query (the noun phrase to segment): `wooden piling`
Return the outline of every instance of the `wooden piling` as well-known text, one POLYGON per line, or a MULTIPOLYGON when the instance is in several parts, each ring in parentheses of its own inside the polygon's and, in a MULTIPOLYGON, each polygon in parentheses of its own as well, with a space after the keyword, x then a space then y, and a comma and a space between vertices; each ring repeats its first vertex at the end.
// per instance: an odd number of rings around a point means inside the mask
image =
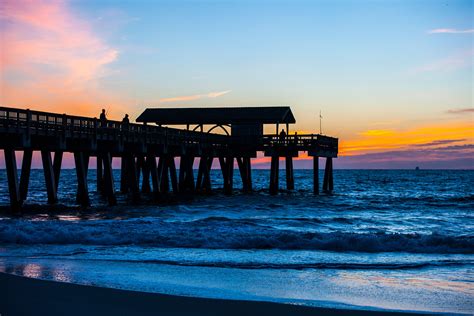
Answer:
POLYGON ((186 179, 187 187, 192 193, 195 189, 194 170, 194 168, 193 170, 195 156, 189 156, 187 163, 187 175, 186 179))
POLYGON ((96 183, 97 188, 97 192, 99 192, 104 195, 105 194, 104 185, 104 179, 103 164, 101 154, 98 153, 96 159, 96 163, 97 167, 96 169, 97 185, 96 183))
POLYGON ((18 183, 17 169, 15 151, 11 149, 4 149, 5 164, 7 169, 7 174, 9 190, 10 202, 11 210, 15 212, 19 211, 22 203, 20 197, 18 183))
POLYGON ((173 193, 177 194, 179 191, 177 177, 176 168, 174 158, 173 156, 168 156, 167 158, 168 162, 168 166, 170 175, 171 184, 173 192, 173 193))
MULTIPOLYGON (((190 155, 183 155, 180 159, 179 182, 179 191, 184 192, 188 191, 191 192, 195 190, 194 179, 193 165, 194 161, 194 157, 190 155)), ((201 172, 201 181, 202 179, 202 170, 201 172)))
POLYGON ((121 171, 120 192, 125 194, 126 193, 128 192, 128 186, 127 177, 128 179, 127 171, 128 165, 129 165, 127 161, 128 157, 127 154, 123 154, 121 158, 121 171))
POLYGON ((141 179, 141 175, 145 172, 143 171, 144 167, 144 156, 142 155, 138 155, 136 159, 136 167, 137 179, 137 183, 139 184, 141 179))
POLYGON ((89 168, 90 154, 86 152, 83 152, 84 165, 86 176, 86 180, 87 178, 89 168))
POLYGON ((330 162, 329 158, 326 158, 325 168, 324 172, 323 187, 323 192, 328 193, 329 191, 329 185, 330 167, 330 162))
POLYGON ((279 156, 277 155, 272 155, 271 159, 270 184, 270 194, 275 196, 278 192, 279 186, 279 156))
POLYGON ((142 173, 142 187, 141 189, 143 193, 149 193, 151 192, 150 179, 150 169, 145 157, 143 157, 142 168, 141 167, 142 173))
POLYGON ((57 192, 58 189, 59 181, 61 169, 63 154, 63 152, 61 151, 55 151, 54 155, 53 164, 54 177, 55 181, 55 186, 57 192))
POLYGON ((207 157, 201 155, 198 167, 198 171, 195 188, 197 192, 198 191, 202 191, 201 190, 203 186, 203 177, 205 170, 207 167, 207 157))
POLYGON ((84 152, 75 152, 74 155, 76 173, 78 184, 76 199, 77 203, 82 206, 86 207, 90 205, 89 197, 88 193, 87 176, 85 165, 84 152))
POLYGON ((233 166, 234 168, 233 161, 234 160, 233 156, 229 156, 227 157, 219 157, 219 161, 220 163, 223 176, 224 184, 224 194, 228 195, 232 194, 233 186, 233 166))
POLYGON ((249 176, 249 169, 248 171, 249 166, 247 162, 247 157, 237 157, 236 159, 238 164, 239 170, 241 176, 242 182, 243 187, 242 188, 243 192, 247 192, 251 191, 250 181, 249 176))
POLYGON ((332 157, 328 157, 329 167, 329 175, 328 180, 329 192, 332 192, 334 187, 333 182, 333 161, 332 157))
POLYGON ((169 191, 169 181, 168 168, 168 164, 166 156, 161 156, 159 159, 158 165, 158 169, 160 188, 160 192, 163 193, 168 193, 169 191))
POLYGON ((54 171, 51 158, 51 153, 47 150, 41 150, 41 154, 45 181, 47 192, 48 202, 49 204, 53 204, 57 202, 57 193, 56 188, 54 171))
POLYGON ((291 156, 287 156, 285 157, 286 169, 286 180, 287 190, 294 190, 294 177, 293 164, 293 160, 291 156))
POLYGON ((133 201, 137 202, 138 201, 140 196, 139 191, 139 186, 137 177, 138 175, 137 169, 137 165, 135 159, 132 155, 128 154, 126 160, 127 164, 126 168, 127 180, 127 186, 131 193, 133 201))
POLYGON ((317 156, 313 156, 313 191, 315 195, 319 195, 319 157, 317 156))
POLYGON ((247 187, 249 192, 252 191, 252 179, 251 162, 251 158, 249 157, 245 157, 244 160, 244 164, 246 165, 246 169, 247 175, 246 174, 247 182, 247 187))
POLYGON ((107 152, 102 155, 102 159, 104 168, 104 174, 103 172, 104 178, 104 191, 108 201, 109 206, 113 206, 117 204, 115 193, 114 184, 113 172, 112 165, 112 159, 111 154, 107 152))
POLYGON ((210 172, 214 158, 215 157, 209 156, 204 159, 203 177, 202 182, 202 188, 203 192, 208 193, 210 193, 212 189, 211 183, 210 172))
POLYGON ((231 195, 233 190, 233 180, 234 162, 234 157, 230 156, 227 159, 228 177, 227 191, 225 192, 230 195, 231 195))
POLYGON ((182 192, 185 190, 185 181, 184 181, 186 174, 185 166, 186 162, 186 156, 184 155, 180 157, 179 175, 178 179, 179 185, 179 191, 182 192))
POLYGON ((156 156, 153 154, 149 154, 146 160, 150 174, 152 185, 153 194, 156 199, 159 195, 160 191, 158 170, 156 162, 156 156))
POLYGON ((33 151, 30 149, 25 149, 23 155, 21 171, 20 182, 20 198, 23 202, 27 199, 27 195, 29 186, 29 180, 31 171, 31 167, 32 157, 33 151))

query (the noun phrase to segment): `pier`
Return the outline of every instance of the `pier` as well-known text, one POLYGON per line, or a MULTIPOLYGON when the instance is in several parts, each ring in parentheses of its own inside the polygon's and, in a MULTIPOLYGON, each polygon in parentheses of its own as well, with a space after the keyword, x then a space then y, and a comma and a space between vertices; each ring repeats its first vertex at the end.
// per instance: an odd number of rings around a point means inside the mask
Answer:
POLYGON ((60 177, 62 160, 64 152, 73 153, 77 180, 77 203, 85 207, 90 205, 87 179, 89 159, 96 156, 97 188, 109 205, 116 205, 116 193, 128 194, 132 200, 139 200, 142 194, 152 194, 155 198, 168 194, 196 194, 212 192, 210 172, 214 161, 218 161, 222 174, 225 194, 231 195, 233 190, 234 163, 236 162, 242 181, 244 192, 252 192, 252 176, 251 159, 257 157, 257 151, 271 158, 269 192, 273 195, 278 194, 279 184, 280 157, 285 159, 286 183, 287 190, 294 190, 293 158, 298 157, 300 152, 306 152, 313 160, 314 194, 319 194, 319 158, 325 158, 325 164, 322 191, 330 194, 333 190, 333 159, 338 155, 338 139, 320 134, 290 135, 290 125, 296 122, 290 107, 254 107, 147 109, 137 119, 137 123, 126 123, 110 120, 102 121, 95 118, 4 107, 0 107, 0 147, 4 152, 11 208, 13 212, 19 211, 27 198, 33 151, 40 151, 47 194, 47 204, 58 203, 57 190, 60 177), (112 169, 112 159, 121 159, 120 188, 115 188, 112 169), (17 169, 16 152, 23 152, 20 177, 17 169), (275 133, 264 134, 264 125, 274 125, 275 133), (195 160, 199 163, 196 178, 193 167, 195 160), (179 158, 179 167, 175 162, 175 158, 179 158), (221 134, 214 133, 220 130, 221 134))

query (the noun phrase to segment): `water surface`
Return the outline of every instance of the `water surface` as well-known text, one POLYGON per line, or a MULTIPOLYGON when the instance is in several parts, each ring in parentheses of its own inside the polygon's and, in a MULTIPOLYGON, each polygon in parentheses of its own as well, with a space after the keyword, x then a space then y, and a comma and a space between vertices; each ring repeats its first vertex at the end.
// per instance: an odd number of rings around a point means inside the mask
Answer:
MULTIPOLYGON (((335 170, 335 191, 333 195, 312 196, 312 170, 295 170, 295 192, 283 191, 276 197, 267 194, 269 171, 253 171, 254 194, 242 194, 238 189, 241 185, 236 172, 234 182, 237 189, 233 196, 224 196, 219 189, 211 196, 190 198, 178 203, 130 205, 123 196, 119 196, 120 206, 110 209, 96 192, 93 169, 89 173, 89 187, 93 208, 83 211, 75 207, 75 170, 62 170, 58 196, 62 206, 53 211, 33 204, 46 203, 42 170, 33 170, 28 203, 35 211, 21 217, 0 216, 0 270, 31 277, 155 292, 195 296, 280 301, 322 306, 377 308, 462 313, 474 313, 474 171, 429 171, 335 170)), ((8 205, 7 183, 5 171, 0 171, 0 204, 8 205)), ((212 170, 213 187, 222 187, 220 171, 212 170)), ((118 171, 114 179, 120 179, 118 171)))

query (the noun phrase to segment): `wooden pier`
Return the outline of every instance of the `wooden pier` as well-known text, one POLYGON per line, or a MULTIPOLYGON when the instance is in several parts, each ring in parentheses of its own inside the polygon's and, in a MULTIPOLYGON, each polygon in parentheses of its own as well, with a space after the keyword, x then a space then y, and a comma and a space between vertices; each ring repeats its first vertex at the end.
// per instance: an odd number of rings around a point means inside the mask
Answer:
POLYGON ((303 135, 288 135, 289 127, 295 120, 289 107, 216 108, 198 109, 147 109, 137 120, 139 124, 60 114, 12 108, 0 107, 0 147, 4 152, 8 183, 11 211, 18 211, 27 198, 33 151, 40 151, 44 173, 48 204, 58 203, 57 192, 64 152, 73 153, 77 179, 77 203, 83 206, 90 206, 87 178, 90 157, 97 157, 97 189, 110 205, 115 205, 117 190, 114 186, 112 159, 121 158, 120 193, 129 195, 132 200, 139 200, 142 194, 151 194, 158 199, 161 195, 186 193, 191 194, 212 192, 210 171, 215 159, 219 162, 222 173, 225 194, 232 194, 234 166, 236 161, 242 181, 244 192, 252 192, 251 159, 256 157, 259 150, 271 159, 269 189, 271 194, 277 194, 279 189, 279 161, 282 156, 285 160, 287 190, 294 190, 293 159, 305 150, 313 159, 314 179, 314 193, 319 195, 319 157, 326 158, 322 191, 330 193, 333 189, 333 159, 338 155, 338 139, 317 134, 303 135), (276 124, 276 134, 267 135, 263 133, 263 124, 276 124), (16 151, 23 152, 20 179, 17 171, 16 151), (193 167, 195 160, 199 160, 197 174, 195 179, 193 167), (184 125, 186 129, 170 128, 169 125, 184 125), (286 127, 286 133, 278 133, 280 127, 286 127), (212 133, 220 128, 225 134, 212 133), (174 165, 178 156, 179 166, 174 165))

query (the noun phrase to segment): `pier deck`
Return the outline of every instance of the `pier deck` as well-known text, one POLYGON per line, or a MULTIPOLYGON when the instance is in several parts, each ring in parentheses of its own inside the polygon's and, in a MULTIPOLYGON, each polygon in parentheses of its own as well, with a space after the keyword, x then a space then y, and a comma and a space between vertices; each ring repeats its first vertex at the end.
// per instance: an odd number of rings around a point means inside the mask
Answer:
POLYGON ((64 152, 74 153, 78 187, 77 194, 77 202, 84 206, 90 205, 87 181, 89 157, 97 157, 97 188, 112 206, 116 202, 111 160, 117 157, 121 158, 121 192, 130 194, 133 199, 140 199, 140 193, 151 193, 157 196, 168 193, 171 189, 175 193, 190 192, 194 193, 211 192, 210 169, 215 158, 219 161, 224 181, 224 193, 232 194, 234 162, 236 160, 242 181, 244 191, 252 191, 251 166, 251 158, 255 158, 258 151, 264 152, 265 156, 271 157, 270 194, 277 194, 278 187, 279 157, 285 157, 287 189, 294 190, 293 169, 293 157, 298 157, 299 152, 306 151, 314 160, 314 193, 319 194, 318 172, 319 166, 319 157, 326 157, 323 191, 329 192, 333 191, 332 159, 338 156, 338 139, 318 134, 302 135, 234 135, 223 135, 203 131, 202 124, 198 124, 199 130, 181 129, 144 124, 126 123, 110 120, 104 121, 94 118, 21 109, 0 107, 0 149, 4 150, 5 163, 7 174, 11 209, 16 212, 27 198, 30 171, 33 151, 40 151, 42 160, 48 199, 48 203, 57 203, 57 187, 60 177, 62 158, 64 152), (20 180, 18 176, 15 151, 23 151, 20 180), (196 180, 194 176, 193 167, 195 159, 199 159, 199 166, 196 180), (180 158, 178 169, 175 164, 176 156, 180 158))

